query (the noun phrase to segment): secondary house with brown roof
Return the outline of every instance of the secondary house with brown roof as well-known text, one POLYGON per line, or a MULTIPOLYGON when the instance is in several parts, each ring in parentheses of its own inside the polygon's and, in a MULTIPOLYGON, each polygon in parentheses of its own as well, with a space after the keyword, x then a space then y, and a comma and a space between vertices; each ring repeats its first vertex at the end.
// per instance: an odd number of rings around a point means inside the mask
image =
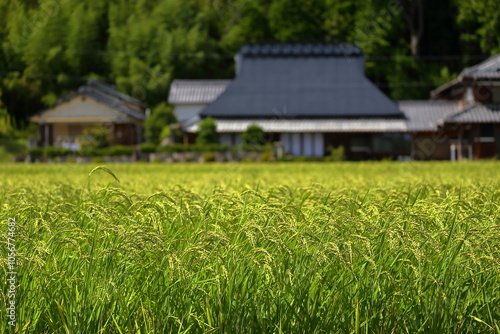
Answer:
POLYGON ((31 121, 39 124, 39 145, 44 146, 51 146, 78 149, 80 136, 86 128, 97 126, 106 127, 109 131, 109 139, 111 144, 134 145, 142 141, 143 123, 145 116, 145 104, 138 100, 127 95, 120 93, 112 86, 97 80, 90 80, 74 92, 59 99, 54 106, 38 113, 30 118, 31 121))
POLYGON ((434 90, 431 94, 433 100, 440 100, 451 101, 457 105, 457 112, 439 121, 443 129, 457 133, 452 143, 456 150, 456 155, 459 160, 465 156, 478 159, 496 156, 500 157, 500 54, 492 57, 477 65, 464 69, 456 79, 434 90))

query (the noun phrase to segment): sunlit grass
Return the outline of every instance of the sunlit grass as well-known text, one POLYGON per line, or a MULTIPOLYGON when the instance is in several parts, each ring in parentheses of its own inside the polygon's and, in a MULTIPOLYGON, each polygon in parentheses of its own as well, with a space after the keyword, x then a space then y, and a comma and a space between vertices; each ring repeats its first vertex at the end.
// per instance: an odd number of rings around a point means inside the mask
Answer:
MULTIPOLYGON (((18 224, 19 289, 18 294, 18 331, 41 333, 389 333, 498 333, 500 325, 500 183, 497 162, 462 164, 437 163, 415 164, 386 163, 205 165, 110 165, 108 170, 85 165, 3 165, 0 198, 2 218, 16 217, 18 224)), ((4 314, 0 325, 1 333, 10 330, 4 314)), ((6 260, 4 255, 1 268, 6 272, 6 260)), ((4 287, 1 298, 4 306, 6 302, 4 287)))

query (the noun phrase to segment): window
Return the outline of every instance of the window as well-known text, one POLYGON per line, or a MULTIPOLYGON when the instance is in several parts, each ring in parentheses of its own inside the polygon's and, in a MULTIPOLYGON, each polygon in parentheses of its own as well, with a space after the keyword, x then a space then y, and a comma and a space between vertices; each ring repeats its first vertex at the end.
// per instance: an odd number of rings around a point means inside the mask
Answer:
POLYGON ((484 123, 480 124, 480 137, 483 138, 493 138, 494 136, 494 128, 492 123, 484 123))
POLYGON ((375 152, 382 152, 405 151, 411 151, 411 134, 387 133, 383 134, 375 134, 373 138, 373 146, 375 152))
POLYGON ((351 145, 350 150, 353 152, 366 152, 370 153, 371 152, 370 145, 370 140, 369 136, 365 136, 361 135, 362 136, 357 136, 352 138, 351 141, 351 145))

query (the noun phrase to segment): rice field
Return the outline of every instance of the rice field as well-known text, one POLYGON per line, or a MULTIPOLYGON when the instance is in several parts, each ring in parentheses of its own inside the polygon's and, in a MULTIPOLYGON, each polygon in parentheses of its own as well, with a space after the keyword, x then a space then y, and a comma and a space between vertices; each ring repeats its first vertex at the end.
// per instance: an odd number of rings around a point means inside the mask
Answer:
POLYGON ((0 164, 0 203, 3 283, 0 297, 3 308, 0 325, 0 333, 495 333, 500 334, 500 163, 495 161, 472 163, 402 163, 398 162, 168 165, 158 164, 120 164, 97 168, 91 165, 54 164, 36 165, 0 164), (13 294, 8 280, 13 265, 8 252, 15 255, 16 285, 13 294), (15 299, 15 327, 10 323, 8 305, 15 299))

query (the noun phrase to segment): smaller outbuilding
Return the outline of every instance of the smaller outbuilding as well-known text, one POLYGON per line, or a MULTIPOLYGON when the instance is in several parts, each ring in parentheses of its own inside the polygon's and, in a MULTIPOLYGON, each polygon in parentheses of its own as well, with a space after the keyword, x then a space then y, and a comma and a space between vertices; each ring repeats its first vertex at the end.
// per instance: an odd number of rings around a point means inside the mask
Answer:
POLYGON ((452 153, 452 159, 460 160, 465 158, 474 159, 481 159, 500 156, 500 53, 474 66, 464 69, 457 78, 431 92, 431 96, 435 100, 453 101, 457 107, 456 112, 441 120, 438 124, 442 130, 453 134, 450 138, 450 149, 452 153))
POLYGON ((174 113, 178 121, 182 123, 183 122, 197 117, 204 108, 218 98, 226 89, 231 82, 231 80, 181 80, 177 79, 172 82, 168 99, 168 103, 174 106, 174 113))
POLYGON ((49 146, 79 149, 79 139, 85 129, 97 126, 101 126, 109 129, 110 136, 109 140, 112 145, 132 145, 139 144, 142 140, 143 125, 146 105, 140 101, 117 91, 115 87, 98 80, 90 80, 74 92, 59 99, 54 106, 38 113, 30 118, 31 121, 39 124, 39 145, 44 146, 49 146))

